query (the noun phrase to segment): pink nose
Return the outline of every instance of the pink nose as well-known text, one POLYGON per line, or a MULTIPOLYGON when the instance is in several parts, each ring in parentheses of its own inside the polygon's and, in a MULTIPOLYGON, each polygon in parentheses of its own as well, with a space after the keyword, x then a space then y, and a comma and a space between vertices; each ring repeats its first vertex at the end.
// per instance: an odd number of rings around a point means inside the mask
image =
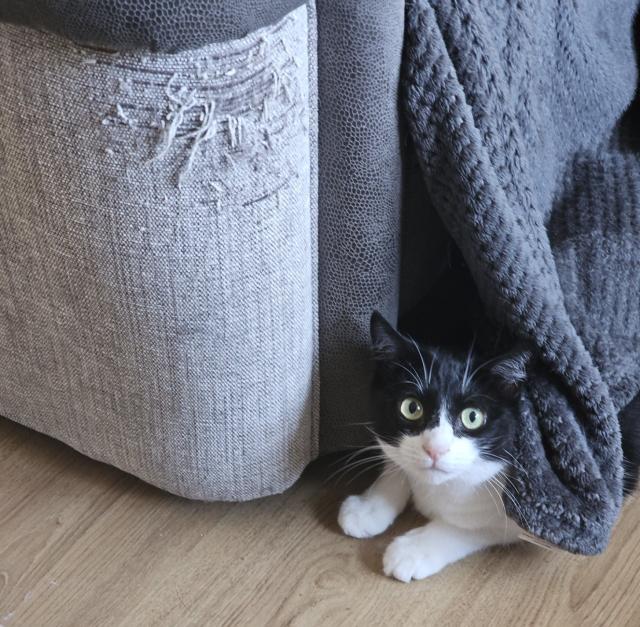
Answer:
POLYGON ((423 444, 422 447, 426 454, 435 462, 442 456, 446 454, 449 450, 449 448, 438 447, 431 445, 423 444))

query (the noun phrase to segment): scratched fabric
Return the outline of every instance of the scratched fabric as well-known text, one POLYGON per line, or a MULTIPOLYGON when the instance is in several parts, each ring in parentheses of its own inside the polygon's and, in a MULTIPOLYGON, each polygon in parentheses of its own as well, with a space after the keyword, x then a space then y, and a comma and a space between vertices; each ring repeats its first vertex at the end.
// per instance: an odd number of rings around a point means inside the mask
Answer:
POLYGON ((173 55, 137 53, 114 54, 84 50, 59 37, 16 25, 0 24, 0 288, 0 414, 51 435, 94 458, 108 462, 172 492, 194 498, 240 500, 277 492, 291 485, 318 450, 315 152, 316 132, 314 82, 315 29, 312 10, 301 7, 276 23, 244 38, 173 55))

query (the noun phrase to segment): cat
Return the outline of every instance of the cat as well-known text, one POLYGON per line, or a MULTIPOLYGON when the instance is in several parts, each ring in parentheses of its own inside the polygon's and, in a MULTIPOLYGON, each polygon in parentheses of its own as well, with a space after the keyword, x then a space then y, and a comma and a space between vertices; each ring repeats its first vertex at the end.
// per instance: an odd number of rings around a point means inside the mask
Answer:
MULTIPOLYGON (((522 385, 526 380, 531 353, 525 349, 479 364, 470 351, 466 354, 426 348, 398 332, 378 312, 371 317, 373 355, 376 363, 373 384, 374 427, 384 465, 382 473, 372 486, 361 495, 348 496, 340 507, 338 522, 345 534, 359 538, 369 537, 384 532, 412 499, 416 509, 431 522, 394 539, 384 553, 383 568, 386 575, 404 582, 429 577, 450 564, 485 548, 517 542, 524 532, 505 512, 501 495, 514 498, 508 474, 509 466, 518 463, 511 450, 518 423, 518 399, 522 385)), ((640 460, 640 431, 635 420, 632 425, 621 422, 626 463, 625 493, 635 488, 640 460)))

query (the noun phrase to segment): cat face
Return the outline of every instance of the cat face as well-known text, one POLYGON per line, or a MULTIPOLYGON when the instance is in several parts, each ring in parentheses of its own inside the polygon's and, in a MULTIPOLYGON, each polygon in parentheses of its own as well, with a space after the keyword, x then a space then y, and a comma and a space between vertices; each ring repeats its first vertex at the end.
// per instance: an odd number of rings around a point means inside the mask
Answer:
POLYGON ((457 355, 425 348, 396 332, 380 314, 374 313, 371 326, 376 369, 373 388, 376 413, 375 427, 383 453, 413 478, 435 485, 455 480, 471 485, 483 483, 507 466, 517 423, 517 400, 519 385, 524 378, 527 354, 521 354, 483 364, 477 363, 471 355, 457 355))

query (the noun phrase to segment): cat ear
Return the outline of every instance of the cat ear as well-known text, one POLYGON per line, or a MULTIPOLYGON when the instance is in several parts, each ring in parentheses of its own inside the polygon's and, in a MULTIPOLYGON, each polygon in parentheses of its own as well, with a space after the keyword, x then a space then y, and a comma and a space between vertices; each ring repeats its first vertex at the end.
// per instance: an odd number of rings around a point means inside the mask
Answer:
POLYGON ((532 352, 526 349, 518 349, 496 360, 490 368, 490 372, 498 381, 503 392, 510 396, 516 396, 528 376, 528 367, 532 359, 532 352))
POLYGON ((398 358, 406 349, 407 341, 378 311, 374 311, 371 317, 370 326, 372 346, 374 358, 380 360, 384 360, 398 358))

